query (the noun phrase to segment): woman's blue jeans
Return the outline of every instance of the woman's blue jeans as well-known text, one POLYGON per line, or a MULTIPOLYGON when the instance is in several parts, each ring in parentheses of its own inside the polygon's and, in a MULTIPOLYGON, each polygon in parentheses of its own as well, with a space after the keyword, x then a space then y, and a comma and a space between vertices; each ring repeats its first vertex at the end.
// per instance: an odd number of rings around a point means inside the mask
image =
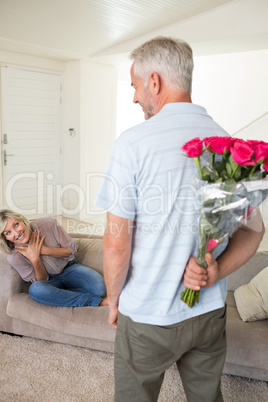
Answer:
POLYGON ((106 292, 103 276, 94 270, 81 264, 76 261, 70 261, 61 273, 56 275, 50 276, 47 281, 37 281, 32 284, 29 289, 29 294, 32 299, 40 303, 52 306, 72 307, 93 306, 98 306, 103 299, 106 292))

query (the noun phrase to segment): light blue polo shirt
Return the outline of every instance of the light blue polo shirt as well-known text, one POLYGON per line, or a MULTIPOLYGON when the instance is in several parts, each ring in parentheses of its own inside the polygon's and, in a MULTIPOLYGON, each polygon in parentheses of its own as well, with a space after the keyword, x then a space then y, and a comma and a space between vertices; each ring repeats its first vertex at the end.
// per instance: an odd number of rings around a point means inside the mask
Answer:
POLYGON ((190 256, 196 256, 198 237, 198 205, 196 196, 197 191, 192 179, 198 173, 193 159, 186 157, 181 148, 186 142, 196 137, 227 136, 226 132, 213 121, 204 108, 190 103, 171 103, 164 106, 158 114, 146 121, 124 132, 115 143, 106 172, 96 199, 96 205, 115 215, 133 221, 133 246, 128 276, 119 300, 119 311, 137 322, 158 325, 170 325, 201 314, 223 307, 226 299, 226 280, 221 281, 210 288, 201 290, 199 303, 191 309, 179 299, 185 287, 182 282, 185 267, 190 256))

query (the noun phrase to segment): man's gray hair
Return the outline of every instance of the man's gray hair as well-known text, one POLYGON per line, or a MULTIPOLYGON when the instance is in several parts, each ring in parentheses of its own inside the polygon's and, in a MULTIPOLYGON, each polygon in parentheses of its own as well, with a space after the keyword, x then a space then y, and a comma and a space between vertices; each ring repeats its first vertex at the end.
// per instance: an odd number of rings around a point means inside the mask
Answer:
POLYGON ((192 49, 186 42, 182 40, 159 36, 146 42, 138 48, 134 49, 130 55, 130 59, 134 61, 134 74, 144 80, 145 85, 147 84, 151 73, 155 71, 169 88, 185 92, 191 95, 192 83, 193 61, 192 49))

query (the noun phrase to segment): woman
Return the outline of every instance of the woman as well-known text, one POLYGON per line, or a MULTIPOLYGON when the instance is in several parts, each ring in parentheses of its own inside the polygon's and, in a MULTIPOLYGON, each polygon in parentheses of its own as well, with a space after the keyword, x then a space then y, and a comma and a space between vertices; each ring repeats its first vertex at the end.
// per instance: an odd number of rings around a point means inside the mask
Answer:
POLYGON ((41 218, 30 223, 25 217, 10 210, 0 210, 0 246, 1 250, 8 254, 7 258, 9 263, 17 270, 23 280, 32 283, 29 289, 29 294, 31 298, 38 302, 49 305, 54 306, 76 307, 80 306, 102 306, 107 305, 107 299, 103 297, 106 292, 104 281, 102 275, 90 268, 78 263, 75 259, 76 249, 74 241, 57 221, 52 218, 41 218))

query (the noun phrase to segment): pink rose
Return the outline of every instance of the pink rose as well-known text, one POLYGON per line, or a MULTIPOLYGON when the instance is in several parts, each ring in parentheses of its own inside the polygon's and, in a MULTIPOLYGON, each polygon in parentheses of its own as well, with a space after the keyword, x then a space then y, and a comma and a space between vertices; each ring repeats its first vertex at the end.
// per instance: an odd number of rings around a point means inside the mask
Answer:
POLYGON ((201 155, 203 151, 203 141, 197 137, 184 144, 183 147, 181 149, 190 157, 197 157, 201 155))
POLYGON ((231 146, 233 145, 234 141, 234 139, 230 137, 219 137, 216 136, 212 137, 206 137, 204 140, 205 146, 212 152, 222 155, 224 152, 226 148, 227 152, 230 152, 231 146))
POLYGON ((268 160, 267 160, 263 167, 266 172, 268 172, 268 160))
POLYGON ((232 148, 231 149, 231 153, 234 160, 237 164, 245 166, 252 166, 256 164, 252 158, 252 157, 254 153, 253 149, 243 141, 235 141, 232 148))
POLYGON ((259 142, 258 144, 255 144, 254 151, 255 155, 254 159, 256 163, 257 162, 261 160, 263 158, 262 162, 264 162, 267 160, 268 156, 268 144, 267 144, 263 142, 259 142))
POLYGON ((247 140, 246 143, 250 146, 255 149, 255 145, 256 146, 260 144, 265 144, 265 142, 256 140, 247 140))
POLYGON ((220 240, 221 239, 211 239, 208 243, 207 249, 209 253, 212 250, 219 244, 220 240))

